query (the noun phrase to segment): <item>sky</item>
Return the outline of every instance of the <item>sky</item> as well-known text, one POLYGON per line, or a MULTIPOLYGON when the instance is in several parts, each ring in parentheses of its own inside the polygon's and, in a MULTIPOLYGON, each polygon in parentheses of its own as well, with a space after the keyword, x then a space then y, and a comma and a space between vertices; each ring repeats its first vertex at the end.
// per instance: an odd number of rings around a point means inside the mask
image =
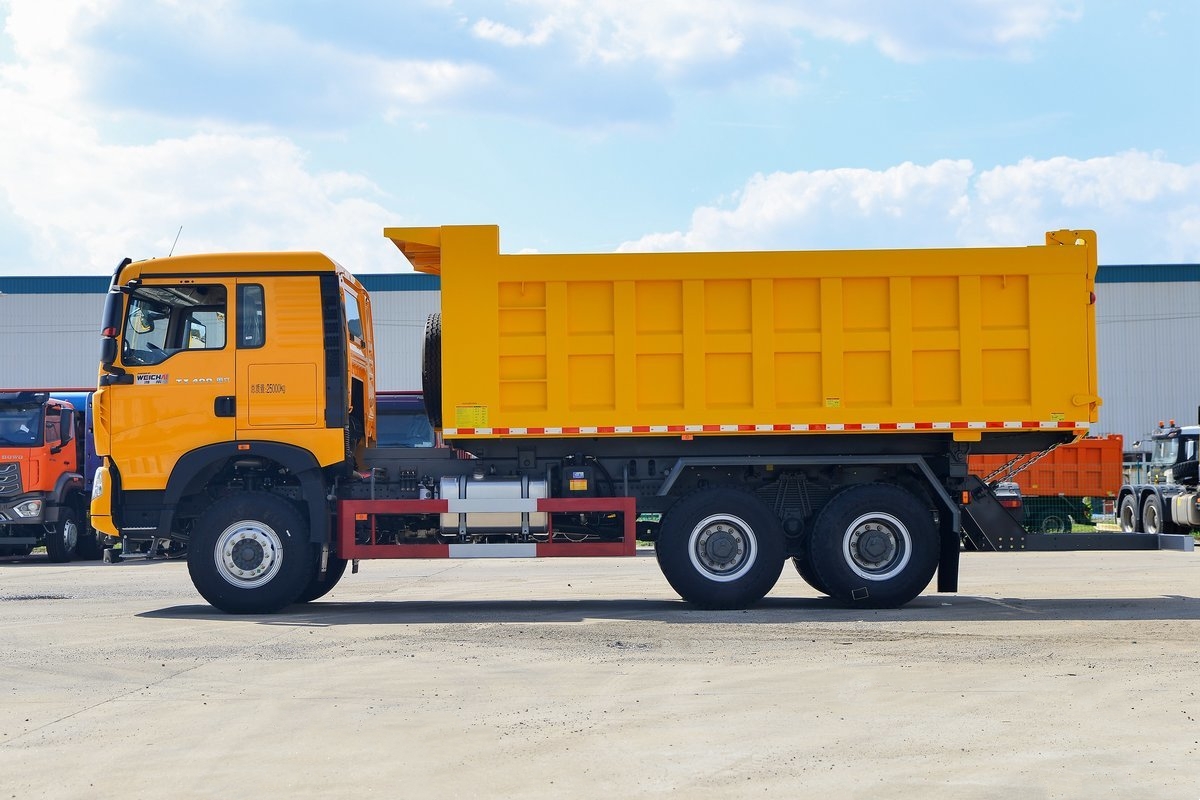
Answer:
POLYGON ((0 275, 107 275, 121 259, 216 251, 320 249, 356 273, 405 272, 410 268, 381 230, 391 225, 498 224, 503 252, 893 248, 1040 244, 1047 229, 1096 229, 1101 264, 1200 263, 1200 4, 1191 0, 790 0, 507 0, 205 0, 0 0, 0 275))

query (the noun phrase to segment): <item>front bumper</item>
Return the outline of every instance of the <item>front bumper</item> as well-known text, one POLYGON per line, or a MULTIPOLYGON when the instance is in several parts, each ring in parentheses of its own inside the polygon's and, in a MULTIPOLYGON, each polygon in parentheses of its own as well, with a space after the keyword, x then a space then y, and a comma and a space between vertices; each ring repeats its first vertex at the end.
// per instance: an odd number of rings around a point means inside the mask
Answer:
POLYGON ((58 522, 60 507, 50 505, 41 493, 30 493, 7 499, 0 503, 0 525, 31 525, 58 522))

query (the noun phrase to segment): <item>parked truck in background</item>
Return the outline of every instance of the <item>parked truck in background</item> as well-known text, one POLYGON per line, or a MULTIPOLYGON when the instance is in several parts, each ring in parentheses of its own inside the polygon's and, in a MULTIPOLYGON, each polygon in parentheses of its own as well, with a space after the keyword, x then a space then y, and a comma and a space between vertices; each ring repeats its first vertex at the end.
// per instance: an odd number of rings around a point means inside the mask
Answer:
POLYGON ((1174 534, 1200 531, 1200 487, 1198 483, 1198 442, 1200 438, 1200 425, 1177 426, 1173 419, 1167 424, 1160 422, 1151 437, 1153 447, 1146 468, 1150 482, 1125 484, 1120 487, 1117 500, 1117 515, 1120 528, 1124 532, 1142 531, 1152 534, 1174 534))
MULTIPOLYGON (((361 284, 339 264, 317 253, 196 255, 123 263, 115 270, 103 317, 95 435, 102 456, 91 501, 94 525, 112 536, 160 536, 188 542, 188 568, 196 588, 212 605, 230 612, 265 612, 321 597, 357 559, 634 555, 636 517, 656 518, 655 547, 658 565, 678 595, 698 607, 728 609, 750 606, 774 586, 787 559, 811 586, 849 606, 896 607, 914 599, 938 573, 938 590, 955 591, 961 545, 990 550, 1076 548, 1083 539, 1026 534, 967 465, 970 453, 1034 452, 1080 437, 1096 418, 1095 300, 1096 244, 1091 231, 1056 231, 1038 247, 925 250, 555 255, 501 255, 494 225, 386 229, 415 270, 441 276, 441 312, 429 319, 423 345, 423 399, 448 448, 378 447, 371 302, 361 284)), ((1090 547, 1145 546, 1146 537, 1114 535, 1090 547)))
POLYGON ((89 422, 91 392, 53 393, 46 391, 17 390, 0 392, 0 556, 27 555, 36 547, 45 546, 49 560, 56 562, 99 558, 101 547, 89 524, 88 508, 92 476, 97 465, 89 422))
POLYGON ((1051 534, 1070 532, 1075 522, 1092 525, 1093 503, 1108 501, 1115 503, 1122 481, 1123 453, 1123 437, 1119 435, 1089 437, 1056 447, 1046 452, 1015 455, 972 454, 969 461, 971 472, 989 481, 1014 482, 1019 486, 1024 510, 1024 525, 1029 531, 1051 534))

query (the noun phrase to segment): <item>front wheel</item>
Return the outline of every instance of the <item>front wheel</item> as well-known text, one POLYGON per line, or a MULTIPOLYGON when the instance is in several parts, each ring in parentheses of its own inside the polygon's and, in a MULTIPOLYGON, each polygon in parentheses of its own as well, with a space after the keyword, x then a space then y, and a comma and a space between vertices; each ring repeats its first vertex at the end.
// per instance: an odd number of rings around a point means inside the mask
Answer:
POLYGON ((70 561, 75 555, 81 533, 78 515, 74 509, 68 506, 63 506, 60 510, 58 521, 48 526, 49 530, 46 536, 46 547, 48 559, 52 562, 61 563, 70 561))
POLYGON ((305 588, 297 599, 296 603, 306 603, 322 597, 334 588, 343 576, 348 563, 346 559, 340 558, 330 555, 328 558, 324 575, 320 574, 319 567, 320 552, 317 552, 318 565, 309 584, 305 588))
POLYGON ((707 609, 740 609, 756 603, 773 587, 781 574, 785 553, 783 528, 778 519, 759 499, 739 489, 721 487, 694 492, 676 503, 665 515, 655 547, 659 566, 667 580, 683 599, 696 606, 707 609))
POLYGON ((225 496, 218 500, 196 520, 188 550, 188 570, 196 589, 212 606, 229 613, 271 613, 297 601, 314 579, 317 564, 308 535, 308 526, 296 508, 280 497, 262 492, 247 492, 225 496))
POLYGON ((816 576, 834 598, 849 606, 869 608, 892 608, 901 606, 918 596, 928 585, 936 569, 940 553, 940 539, 931 511, 906 490, 890 484, 865 484, 846 489, 834 497, 817 516, 810 542, 812 564, 816 576))

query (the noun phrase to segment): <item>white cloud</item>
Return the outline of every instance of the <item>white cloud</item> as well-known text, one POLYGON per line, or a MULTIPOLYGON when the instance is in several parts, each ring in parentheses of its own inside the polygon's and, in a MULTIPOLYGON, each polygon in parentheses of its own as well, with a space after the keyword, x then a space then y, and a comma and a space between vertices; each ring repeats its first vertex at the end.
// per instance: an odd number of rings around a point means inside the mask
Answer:
MULTIPOLYGON (((286 137, 250 134, 210 125, 189 134, 148 139, 144 144, 115 143, 105 136, 103 125, 114 118, 92 106, 85 87, 89 53, 79 45, 82 34, 114 5, 96 0, 55 4, 52 16, 39 3, 9 2, 5 30, 16 58, 0 67, 0 104, 12 124, 0 125, 0 210, 6 229, 20 230, 29 242, 28 252, 7 251, 0 256, 0 270, 12 273, 70 274, 107 272, 125 255, 136 258, 165 255, 182 224, 177 253, 211 250, 320 249, 357 270, 398 270, 404 265, 379 233, 400 216, 384 207, 387 196, 367 178, 340 170, 312 170, 305 152, 286 137)), ((434 63, 432 78, 449 80, 434 63)))
POLYGON ((472 28, 472 33, 477 37, 484 40, 493 41, 508 47, 533 46, 541 46, 548 42, 557 27, 557 23, 554 17, 548 17, 537 22, 529 33, 523 33, 507 25, 484 18, 477 21, 472 28))
POLYGON ((652 233, 621 245, 622 252, 691 249, 912 247, 955 245, 1019 245, 1037 242, 1043 231, 1064 228, 1092 228, 1098 230, 1102 263, 1138 263, 1200 261, 1200 164, 1175 164, 1156 155, 1133 151, 1112 156, 1083 160, 1063 157, 1040 160, 1029 159, 977 173, 971 162, 942 160, 925 167, 907 163, 884 170, 846 169, 755 175, 727 203, 695 209, 688 230, 652 233))
POLYGON ((379 231, 398 217, 379 202, 383 193, 365 178, 343 172, 311 172, 302 151, 284 138, 206 132, 141 146, 103 144, 94 130, 75 120, 42 120, 37 141, 0 133, 0 149, 16 157, 0 164, 0 180, 15 218, 23 222, 33 237, 32 263, 3 265, 13 271, 69 274, 105 272, 125 255, 136 258, 166 255, 181 224, 182 232, 176 253, 230 250, 320 249, 358 270, 399 270, 404 262, 388 254, 379 231))
MULTIPOLYGON (((1023 57, 1030 43, 1043 39, 1061 23, 1080 19, 1080 3, 1063 0, 950 0, 930 9, 887 0, 811 0, 793 3, 753 0, 731 3, 720 0, 657 0, 651 3, 631 3, 626 0, 525 0, 514 5, 531 9, 534 16, 553 15, 554 26, 582 60, 604 63, 652 62, 671 74, 705 62, 728 61, 753 52, 761 43, 786 41, 796 49, 807 35, 851 44, 868 43, 887 56, 901 61, 918 61, 943 55, 1023 57)), ((476 34, 507 44, 526 43, 524 35, 503 22, 483 18, 476 26, 476 34)), ((775 65, 786 70, 790 58, 775 65)))

